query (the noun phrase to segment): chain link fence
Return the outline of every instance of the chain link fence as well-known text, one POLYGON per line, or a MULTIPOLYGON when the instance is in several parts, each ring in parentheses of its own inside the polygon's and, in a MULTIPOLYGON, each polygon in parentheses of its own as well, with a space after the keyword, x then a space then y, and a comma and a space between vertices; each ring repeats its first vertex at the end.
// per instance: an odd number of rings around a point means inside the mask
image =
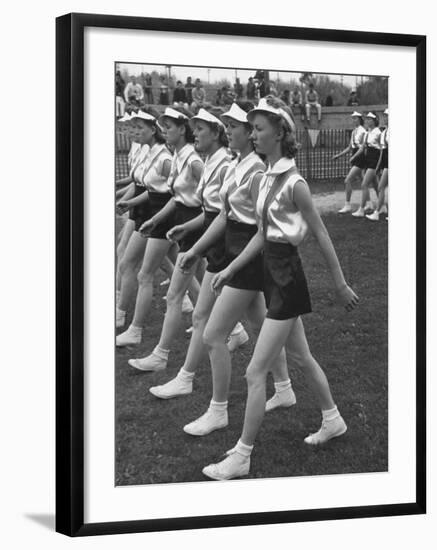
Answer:
MULTIPOLYGON (((302 176, 310 182, 321 181, 335 181, 344 179, 350 168, 349 155, 345 155, 336 161, 331 160, 333 156, 346 148, 350 140, 352 130, 346 129, 323 129, 319 130, 297 130, 297 140, 299 144, 299 149, 296 158, 296 163, 302 176)), ((115 177, 119 179, 128 175, 127 157, 131 142, 123 134, 116 133, 116 150, 115 177)))

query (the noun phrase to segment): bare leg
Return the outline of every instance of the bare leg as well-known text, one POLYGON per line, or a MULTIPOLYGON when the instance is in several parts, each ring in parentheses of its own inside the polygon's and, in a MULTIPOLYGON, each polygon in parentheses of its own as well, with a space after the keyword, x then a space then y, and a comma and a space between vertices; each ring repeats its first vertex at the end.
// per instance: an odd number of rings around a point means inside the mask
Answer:
POLYGON ((170 247, 169 240, 149 238, 144 256, 143 263, 138 275, 138 281, 139 285, 138 290, 135 308, 135 312, 132 324, 137 327, 143 327, 146 321, 148 313, 150 309, 153 297, 153 283, 155 274, 160 266, 170 247))
POLYGON ((247 369, 246 375, 248 387, 248 395, 246 407, 244 423, 241 440, 245 445, 252 446, 254 442, 265 413, 266 395, 266 380, 267 374, 277 357, 280 351, 285 344, 296 319, 292 319, 281 321, 266 318, 261 329, 259 337, 255 346, 254 353, 247 369))
POLYGON ((227 400, 231 373, 231 357, 226 344, 226 341, 231 331, 255 296, 256 292, 247 290, 240 290, 225 286, 217 300, 214 306, 204 332, 204 342, 207 347, 209 353, 212 371, 213 385, 213 400, 217 402, 223 402, 227 400))
POLYGON ((120 297, 118 306, 120 310, 127 311, 134 298, 134 296, 137 286, 137 279, 138 267, 141 262, 147 242, 147 239, 141 236, 139 232, 134 231, 129 240, 124 254, 120 262, 121 284, 120 297))
POLYGON ((120 262, 123 256, 127 246, 129 240, 135 228, 135 224, 133 220, 128 219, 125 224, 121 233, 120 239, 117 248, 117 261, 116 284, 116 290, 120 290, 121 286, 121 281, 120 262))
POLYGON ((352 166, 345 180, 345 185, 346 203, 350 203, 353 190, 352 184, 356 181, 356 180, 361 179, 361 170, 360 168, 356 166, 352 166))
POLYGON ((378 191, 378 198, 377 211, 380 212, 384 204, 385 200, 385 191, 388 184, 388 168, 384 168, 382 175, 380 179, 378 191))
POLYGON ((326 375, 320 366, 311 354, 306 337, 302 320, 299 316, 293 326, 288 337, 285 347, 288 360, 303 370, 305 377, 310 388, 315 395, 322 411, 332 409, 335 405, 331 393, 326 375))
POLYGON ((374 169, 368 168, 365 173, 365 175, 362 184, 362 191, 361 202, 360 207, 364 209, 367 201, 369 197, 369 187, 374 184, 376 176, 376 172, 374 169))
MULTIPOLYGON (((172 276, 167 296, 167 308, 158 346, 165 350, 169 350, 176 335, 178 329, 181 323, 182 311, 182 301, 186 291, 193 279, 197 264, 192 267, 188 273, 182 271, 177 264, 172 276)), ((196 282, 197 289, 199 287, 197 280, 196 282)), ((180 256, 177 261, 179 263, 180 256)))

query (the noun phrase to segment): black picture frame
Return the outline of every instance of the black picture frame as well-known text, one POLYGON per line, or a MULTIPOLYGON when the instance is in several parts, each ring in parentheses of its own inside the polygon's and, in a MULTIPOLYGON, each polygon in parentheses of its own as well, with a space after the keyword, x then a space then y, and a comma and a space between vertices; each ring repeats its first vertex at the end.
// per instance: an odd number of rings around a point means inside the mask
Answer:
POLYGON ((426 37, 422 36, 229 23, 87 14, 68 14, 56 19, 56 159, 57 196, 56 237, 56 316, 57 363, 56 372, 56 531, 71 536, 78 536, 282 523, 419 514, 426 512, 426 302, 426 92, 426 37), (416 407, 416 498, 414 502, 383 505, 193 517, 181 517, 100 523, 84 523, 84 251, 84 27, 97 27, 198 33, 398 46, 415 48, 417 61, 416 100, 416 162, 417 225, 416 230, 416 327, 416 407))

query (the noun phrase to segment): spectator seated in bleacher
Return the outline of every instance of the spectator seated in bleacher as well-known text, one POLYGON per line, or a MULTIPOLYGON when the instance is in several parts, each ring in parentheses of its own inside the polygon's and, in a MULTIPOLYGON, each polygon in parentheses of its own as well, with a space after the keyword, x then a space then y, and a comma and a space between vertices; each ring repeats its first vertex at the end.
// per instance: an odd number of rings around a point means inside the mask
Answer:
POLYGON ((290 104, 293 114, 297 115, 296 114, 301 116, 302 122, 304 119, 305 112, 304 108, 302 94, 299 88, 297 87, 296 86, 293 92, 290 97, 290 104))
POLYGON ((243 96, 244 89, 242 84, 241 83, 239 78, 237 76, 234 86, 234 93, 235 97, 237 100, 242 98, 243 96))
POLYGON ((188 104, 187 99, 186 92, 181 81, 177 81, 176 88, 174 89, 173 96, 173 106, 177 107, 177 106, 181 107, 188 108, 188 104))
POLYGON ((356 91, 354 90, 352 90, 350 94, 350 96, 347 103, 348 106, 358 106, 359 104, 359 102, 356 91))
POLYGON ((204 89, 201 84, 201 82, 198 77, 195 82, 195 86, 192 90, 192 98, 193 100, 191 106, 192 110, 196 115, 200 108, 206 108, 206 94, 204 89))
POLYGON ((315 107, 317 112, 317 118, 319 123, 321 120, 321 116, 322 110, 317 91, 314 88, 314 84, 310 82, 309 87, 306 93, 305 107, 306 115, 307 122, 310 122, 311 107, 315 107))
POLYGON ((124 96, 127 103, 139 104, 144 98, 143 90, 140 84, 138 84, 135 76, 132 76, 130 82, 126 86, 124 92, 124 96))
POLYGON ((125 87, 125 82, 123 79, 119 70, 116 71, 115 83, 116 105, 116 116, 121 118, 124 114, 125 110, 125 100, 123 96, 124 91, 125 87))

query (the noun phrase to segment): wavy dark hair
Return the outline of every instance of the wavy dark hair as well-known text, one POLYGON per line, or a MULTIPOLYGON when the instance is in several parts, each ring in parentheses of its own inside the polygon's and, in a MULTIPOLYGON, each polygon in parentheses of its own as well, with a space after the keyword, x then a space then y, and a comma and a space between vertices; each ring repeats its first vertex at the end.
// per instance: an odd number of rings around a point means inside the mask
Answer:
POLYGON ((193 131, 189 123, 189 119, 193 117, 192 113, 183 107, 178 106, 173 107, 173 111, 174 110, 189 118, 187 119, 182 116, 178 119, 172 118, 173 122, 179 127, 185 127, 185 139, 187 143, 194 143, 194 136, 193 131))
POLYGON ((143 121, 144 123, 155 130, 155 141, 160 144, 165 144, 166 142, 162 129, 159 124, 157 119, 161 115, 155 108, 148 106, 142 108, 141 111, 154 117, 155 117, 155 121, 150 120, 138 119, 143 121))
MULTIPOLYGON (((295 158, 299 147, 296 138, 295 127, 291 128, 285 119, 279 115, 272 113, 265 113, 265 115, 271 124, 279 130, 282 130, 283 134, 281 142, 281 147, 282 155, 288 158, 295 158)), ((296 123, 291 109, 280 99, 274 96, 266 96, 266 100, 268 104, 275 108, 281 108, 287 113, 294 124, 296 123)))
POLYGON ((376 118, 370 117, 365 117, 368 118, 372 118, 374 122, 376 128, 377 127, 379 126, 379 118, 376 114, 375 117, 376 118))

